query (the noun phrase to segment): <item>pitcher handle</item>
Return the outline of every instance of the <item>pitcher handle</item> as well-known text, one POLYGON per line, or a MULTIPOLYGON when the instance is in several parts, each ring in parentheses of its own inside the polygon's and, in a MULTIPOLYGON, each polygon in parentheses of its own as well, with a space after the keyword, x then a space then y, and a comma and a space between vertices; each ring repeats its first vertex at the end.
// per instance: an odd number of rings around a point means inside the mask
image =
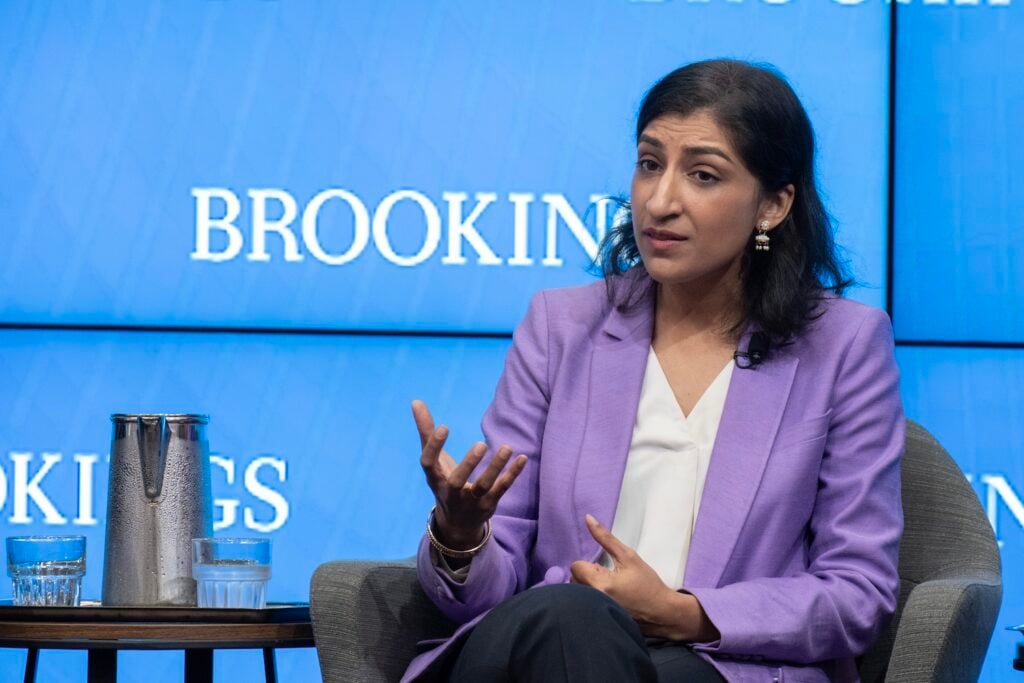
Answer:
POLYGON ((166 420, 164 416, 156 415, 139 415, 138 419, 138 441, 141 469, 145 495, 151 500, 155 500, 161 493, 167 449, 167 445, 165 440, 166 420))

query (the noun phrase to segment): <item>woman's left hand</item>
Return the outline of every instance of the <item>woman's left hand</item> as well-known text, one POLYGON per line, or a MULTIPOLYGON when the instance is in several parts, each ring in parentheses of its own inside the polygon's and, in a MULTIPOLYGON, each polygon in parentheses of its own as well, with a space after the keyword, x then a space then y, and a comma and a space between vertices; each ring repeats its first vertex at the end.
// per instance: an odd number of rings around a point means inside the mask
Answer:
POLYGON ((670 640, 707 642, 719 638, 718 633, 693 595, 672 590, 664 583, 653 569, 631 548, 625 545, 591 515, 587 515, 586 524, 592 536, 611 558, 614 564, 613 570, 592 562, 576 561, 571 566, 572 580, 577 583, 588 585, 608 595, 629 612, 646 636, 665 638, 670 640))

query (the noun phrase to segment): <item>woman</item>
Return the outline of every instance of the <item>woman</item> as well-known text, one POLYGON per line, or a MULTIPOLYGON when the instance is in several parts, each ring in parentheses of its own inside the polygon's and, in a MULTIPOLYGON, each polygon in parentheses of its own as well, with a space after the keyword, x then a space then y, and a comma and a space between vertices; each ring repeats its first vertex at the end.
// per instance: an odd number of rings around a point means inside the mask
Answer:
POLYGON ((902 524, 898 463, 904 435, 890 322, 884 312, 838 297, 848 284, 835 257, 829 222, 815 186, 813 132, 802 105, 784 80, 768 69, 719 59, 685 66, 659 81, 644 98, 637 122, 637 163, 630 196, 631 220, 615 229, 604 253, 605 283, 538 293, 515 333, 503 375, 482 424, 487 443, 474 446, 458 466, 442 449, 447 435, 420 401, 412 406, 424 448, 420 460, 437 501, 418 555, 418 574, 429 598, 461 626, 453 637, 413 661, 406 679, 519 680, 857 681, 854 659, 869 647, 895 608, 898 588, 897 553, 902 524))

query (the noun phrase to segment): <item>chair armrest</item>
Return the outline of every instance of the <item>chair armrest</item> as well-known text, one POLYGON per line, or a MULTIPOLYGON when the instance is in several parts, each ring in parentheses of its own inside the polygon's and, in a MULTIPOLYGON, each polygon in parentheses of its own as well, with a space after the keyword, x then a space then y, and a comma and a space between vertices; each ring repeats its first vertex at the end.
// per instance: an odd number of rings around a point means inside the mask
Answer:
POLYGON ((901 614, 886 680, 893 683, 945 682, 954 683, 977 680, 990 641, 1001 600, 1002 590, 1000 577, 987 572, 975 575, 933 579, 917 584, 910 593, 901 614))
POLYGON ((322 564, 315 572, 311 580, 310 601, 314 634, 323 680, 327 683, 346 681, 398 681, 416 652, 416 641, 449 636, 455 628, 428 599, 421 589, 413 560, 389 562, 359 561, 339 561, 322 564))

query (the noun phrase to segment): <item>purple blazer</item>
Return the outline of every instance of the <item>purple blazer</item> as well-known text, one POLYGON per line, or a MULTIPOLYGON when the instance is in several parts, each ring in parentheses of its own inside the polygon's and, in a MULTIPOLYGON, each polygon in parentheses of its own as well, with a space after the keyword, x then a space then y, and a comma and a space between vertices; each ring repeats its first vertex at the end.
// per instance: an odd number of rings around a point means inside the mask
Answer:
MULTIPOLYGON (((775 350, 756 369, 734 369, 714 446, 686 566, 683 589, 696 596, 722 637, 693 647, 731 682, 818 682, 858 680, 854 659, 870 646, 895 608, 898 592, 897 556, 902 527, 899 462, 905 436, 890 320, 883 311, 832 296, 822 303, 822 314, 791 345, 775 350)), ((653 330, 653 287, 626 313, 609 304, 604 283, 537 293, 516 332, 495 395, 481 425, 491 451, 506 442, 531 460, 501 502, 493 521, 493 540, 473 559, 465 584, 456 584, 432 564, 425 538, 418 550, 418 575, 427 596, 448 616, 462 625, 453 636, 412 661, 402 681, 413 681, 496 605, 521 590, 569 580, 569 564, 578 559, 596 561, 601 551, 583 523, 587 512, 611 529, 623 476, 653 330)), ((753 330, 749 325, 738 346, 745 349, 753 330)), ((649 279, 642 270, 618 280, 649 279)))

